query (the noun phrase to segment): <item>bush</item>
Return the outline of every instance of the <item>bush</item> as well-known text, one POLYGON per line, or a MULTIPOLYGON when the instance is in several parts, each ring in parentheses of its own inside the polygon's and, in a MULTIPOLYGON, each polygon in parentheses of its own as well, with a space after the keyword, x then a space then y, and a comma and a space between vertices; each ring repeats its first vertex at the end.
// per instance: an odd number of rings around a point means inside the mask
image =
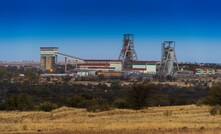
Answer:
POLYGON ((207 96, 208 102, 208 104, 213 105, 221 105, 221 86, 216 86, 212 88, 209 92, 209 96, 207 96))
POLYGON ((86 108, 88 112, 94 112, 107 111, 111 109, 109 105, 107 104, 106 100, 99 98, 95 99, 94 99, 87 101, 88 103, 87 102, 87 107, 86 108))
POLYGON ((117 99, 113 102, 113 104, 115 108, 119 108, 123 109, 124 108, 128 108, 129 107, 127 101, 124 99, 119 98, 117 99))
POLYGON ((83 97, 79 96, 73 96, 75 97, 71 98, 70 105, 71 107, 82 108, 81 105, 85 100, 83 97))
POLYGON ((30 95, 23 93, 19 94, 18 94, 7 99, 6 100, 5 105, 5 109, 8 110, 18 110, 23 111, 32 110, 33 108, 33 104, 32 97, 30 95))
POLYGON ((78 108, 85 108, 90 106, 88 106, 89 104, 87 103, 91 103, 90 102, 93 98, 93 96, 86 94, 79 94, 81 95, 77 95, 72 97, 66 97, 61 99, 62 103, 67 106, 78 108))
POLYGON ((46 111, 44 112, 49 112, 57 108, 57 105, 51 102, 42 102, 44 103, 40 103, 37 107, 37 110, 46 111))
POLYGON ((133 109, 138 110, 144 108, 142 107, 147 107, 147 99, 149 95, 151 90, 155 88, 155 85, 153 84, 147 84, 149 85, 141 84, 134 84, 132 90, 131 89, 128 93, 127 99, 129 106, 133 109))
POLYGON ((164 116, 171 116, 172 115, 172 111, 171 110, 167 110, 163 112, 164 116))
POLYGON ((196 103, 197 106, 202 106, 200 105, 208 104, 208 98, 206 97, 199 99, 196 103))
POLYGON ((99 105, 92 105, 88 107, 85 109, 89 112, 97 112, 99 109, 99 105))
POLYGON ((217 105, 218 106, 213 106, 210 111, 210 114, 215 116, 216 115, 220 115, 221 113, 221 106, 217 105))
POLYGON ((110 86, 110 89, 115 90, 120 90, 121 88, 121 82, 119 81, 114 81, 116 82, 112 82, 110 86))

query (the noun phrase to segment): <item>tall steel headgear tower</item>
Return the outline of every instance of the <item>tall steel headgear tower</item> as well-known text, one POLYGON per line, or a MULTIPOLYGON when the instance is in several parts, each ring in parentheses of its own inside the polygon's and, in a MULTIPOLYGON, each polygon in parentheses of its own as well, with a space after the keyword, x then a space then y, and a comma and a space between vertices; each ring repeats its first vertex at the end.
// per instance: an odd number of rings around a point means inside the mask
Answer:
POLYGON ((179 65, 178 67, 177 59, 175 51, 175 41, 164 41, 162 44, 162 54, 159 73, 160 76, 165 76, 163 77, 169 76, 173 77, 175 72, 178 70, 179 70, 179 65), (177 66, 174 66, 175 65, 177 66))
POLYGON ((123 44, 120 55, 119 56, 119 60, 122 60, 123 64, 123 69, 132 68, 132 61, 137 61, 138 59, 135 49, 134 42, 134 35, 132 34, 124 34, 123 44))

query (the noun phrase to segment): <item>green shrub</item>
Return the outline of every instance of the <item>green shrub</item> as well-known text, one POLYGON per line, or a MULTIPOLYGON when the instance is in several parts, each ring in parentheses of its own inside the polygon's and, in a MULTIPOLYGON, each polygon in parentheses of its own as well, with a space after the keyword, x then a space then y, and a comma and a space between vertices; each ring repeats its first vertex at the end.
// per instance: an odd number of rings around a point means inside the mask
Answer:
POLYGON ((111 83, 110 88, 110 89, 115 90, 120 90, 121 88, 121 81, 115 81, 111 83))
POLYGON ((64 105, 77 108, 85 108, 89 107, 91 100, 93 100, 93 96, 86 94, 80 94, 82 95, 78 95, 71 97, 65 97, 61 99, 61 101, 64 105))
POLYGON ((7 99, 6 100, 5 105, 5 109, 8 110, 18 110, 23 111, 32 110, 33 108, 33 104, 32 97, 30 95, 23 93, 19 93, 21 94, 18 94, 7 99))
POLYGON ((137 110, 141 109, 148 106, 147 103, 147 98, 149 97, 150 93, 151 90, 155 88, 155 85, 153 84, 147 84, 149 85, 143 84, 134 84, 132 88, 128 93, 127 97, 127 101, 130 107, 131 108, 137 110))
POLYGON ((97 112, 99 109, 99 105, 92 105, 86 108, 88 112, 97 112))
POLYGON ((221 113, 221 106, 217 105, 218 106, 213 106, 210 111, 210 114, 215 116, 216 115, 220 115, 221 113))
POLYGON ((88 112, 96 112, 107 111, 111 109, 111 108, 106 101, 106 100, 99 98, 95 99, 89 100, 87 102, 87 107, 86 108, 88 112))
POLYGON ((214 86, 216 87, 212 87, 212 88, 209 92, 209 96, 207 96, 208 100, 208 104, 213 105, 221 105, 221 86, 214 86))
POLYGON ((128 108, 129 107, 127 101, 124 99, 119 98, 115 100, 114 100, 113 104, 115 108, 119 108, 123 109, 124 108, 128 108))
POLYGON ((199 99, 196 103, 197 106, 202 106, 200 105, 208 104, 208 100, 209 101, 207 97, 206 97, 199 99))
POLYGON ((82 104, 85 100, 83 97, 79 96, 74 96, 72 99, 71 97, 70 106, 78 108, 81 108, 81 102, 82 104))
POLYGON ((44 103, 39 103, 41 104, 37 105, 37 110, 39 110, 47 112, 53 111, 52 110, 57 108, 57 105, 51 102, 42 102, 44 103))

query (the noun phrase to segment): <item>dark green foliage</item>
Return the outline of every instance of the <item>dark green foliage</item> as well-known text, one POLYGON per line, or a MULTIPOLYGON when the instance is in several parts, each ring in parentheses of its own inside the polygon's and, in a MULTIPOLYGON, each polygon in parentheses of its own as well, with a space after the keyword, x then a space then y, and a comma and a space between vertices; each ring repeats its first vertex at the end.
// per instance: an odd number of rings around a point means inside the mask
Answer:
POLYGON ((3 82, 6 78, 7 80, 7 69, 3 67, 0 67, 0 82, 3 82))
POLYGON ((37 84, 39 80, 39 75, 35 69, 29 68, 31 69, 27 69, 25 72, 25 75, 27 79, 26 83, 33 84, 37 84))
POLYGON ((128 96, 128 103, 131 108, 137 110, 147 106, 147 99, 149 95, 151 90, 155 88, 155 85, 153 84, 143 85, 145 84, 134 84, 132 88, 133 89, 129 91, 128 96))
MULTIPOLYGON (((129 108, 138 109, 149 106, 156 106, 181 105, 196 104, 197 100, 208 95, 209 88, 195 87, 186 88, 182 88, 175 86, 158 84, 158 85, 151 84, 149 80, 144 80, 142 84, 137 84, 141 87, 148 87, 152 85, 154 90, 151 90, 151 95, 145 95, 144 90, 136 90, 133 85, 121 85, 122 81, 119 80, 119 78, 112 77, 108 79, 108 83, 112 83, 109 88, 103 81, 98 84, 89 84, 87 85, 76 83, 72 85, 66 84, 29 84, 29 80, 27 84, 19 83, 0 82, 0 109, 5 110, 16 110, 23 109, 18 108, 17 99, 12 98, 18 94, 23 93, 27 94, 33 98, 33 106, 45 102, 51 102, 55 104, 59 107, 66 106, 79 108, 92 109, 88 111, 101 111, 107 109, 111 106, 118 108, 129 108), (140 95, 140 98, 136 97, 140 95)), ((16 72, 11 73, 14 75, 8 75, 8 71, 6 69, 6 75, 4 77, 10 80, 11 76, 15 76, 16 72)), ((84 77, 85 80, 92 80, 98 81, 96 77, 84 77)), ((212 92, 209 97, 207 97, 205 102, 208 102, 208 100, 213 100, 214 103, 212 92)), ((24 72, 28 69, 24 69, 20 72, 24 72)), ((10 70, 17 70, 14 68, 10 68, 10 70)), ((32 108, 25 108, 30 110, 34 108, 32 108)), ((218 99, 221 97, 215 97, 218 99)), ((23 107, 20 104, 19 107, 23 107)))
POLYGON ((207 97, 203 97, 205 98, 200 98, 196 103, 197 107, 198 106, 206 104, 209 104, 209 101, 207 97))
POLYGON ((121 82, 119 81, 115 81, 111 83, 110 88, 113 90, 120 90, 121 88, 121 82))
POLYGON ((44 103, 40 103, 40 104, 36 106, 36 109, 42 111, 49 112, 57 108, 57 105, 51 102, 42 102, 44 103))
POLYGON ((63 104, 65 104, 67 106, 79 108, 84 108, 88 107, 88 106, 90 102, 93 98, 93 96, 86 94, 79 94, 81 95, 77 95, 72 97, 66 97, 62 99, 63 104))
POLYGON ((115 108, 121 108, 119 109, 129 108, 129 106, 126 100, 121 98, 116 98, 118 99, 114 100, 113 104, 115 108))
POLYGON ((221 105, 221 86, 216 86, 212 88, 209 92, 209 96, 207 96, 204 100, 204 104, 215 105, 221 105))
POLYGON ((70 106, 73 107, 81 108, 82 107, 82 103, 86 100, 82 97, 80 96, 75 96, 71 98, 69 104, 70 102, 70 106))
POLYGON ((213 106, 210 111, 210 114, 215 116, 216 115, 220 115, 221 113, 221 106, 217 105, 215 106, 213 106))
POLYGON ((95 112, 106 111, 110 110, 110 106, 108 104, 106 100, 99 98, 95 99, 94 99, 90 101, 88 101, 88 107, 86 107, 87 111, 91 112, 95 112))
POLYGON ((32 98, 31 96, 27 94, 22 93, 11 97, 7 99, 6 98, 5 106, 6 110, 18 110, 22 111, 31 110, 33 109, 33 103, 32 98))
POLYGON ((84 94, 79 94, 81 95, 77 95, 73 97, 66 98, 62 100, 64 104, 65 103, 68 106, 78 108, 85 108, 88 110, 86 111, 92 112, 105 111, 110 109, 110 107, 107 101, 107 100, 101 98, 90 96, 92 95, 84 94))
POLYGON ((105 76, 103 75, 98 75, 97 79, 100 81, 101 81, 105 80, 105 76))
POLYGON ((215 106, 217 105, 221 105, 221 87, 220 85, 218 86, 211 87, 213 88, 209 91, 208 96, 202 98, 197 101, 197 105, 201 105, 203 104, 215 106))
POLYGON ((102 83, 98 83, 97 88, 100 89, 104 90, 108 89, 108 86, 106 84, 102 83))

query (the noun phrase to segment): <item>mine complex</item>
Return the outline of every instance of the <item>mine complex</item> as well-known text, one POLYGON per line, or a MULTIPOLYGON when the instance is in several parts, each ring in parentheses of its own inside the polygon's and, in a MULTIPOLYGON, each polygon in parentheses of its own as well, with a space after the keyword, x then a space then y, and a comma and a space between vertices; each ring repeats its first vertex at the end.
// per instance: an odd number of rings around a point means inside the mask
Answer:
POLYGON ((58 61, 58 56, 64 57, 65 73, 71 70, 67 70, 67 64, 69 64, 66 59, 70 59, 74 62, 72 62, 75 66, 74 72, 79 75, 89 75, 102 74, 106 76, 119 76, 123 74, 138 73, 148 74, 153 75, 158 73, 163 76, 169 76, 167 75, 173 76, 179 69, 177 58, 175 52, 175 41, 164 41, 162 44, 162 57, 159 69, 157 73, 157 61, 142 61, 138 60, 138 56, 136 52, 134 41, 134 34, 123 34, 123 43, 121 51, 118 59, 84 59, 66 54, 58 52, 58 47, 40 47, 40 69, 46 72, 54 72, 56 69, 58 61))

